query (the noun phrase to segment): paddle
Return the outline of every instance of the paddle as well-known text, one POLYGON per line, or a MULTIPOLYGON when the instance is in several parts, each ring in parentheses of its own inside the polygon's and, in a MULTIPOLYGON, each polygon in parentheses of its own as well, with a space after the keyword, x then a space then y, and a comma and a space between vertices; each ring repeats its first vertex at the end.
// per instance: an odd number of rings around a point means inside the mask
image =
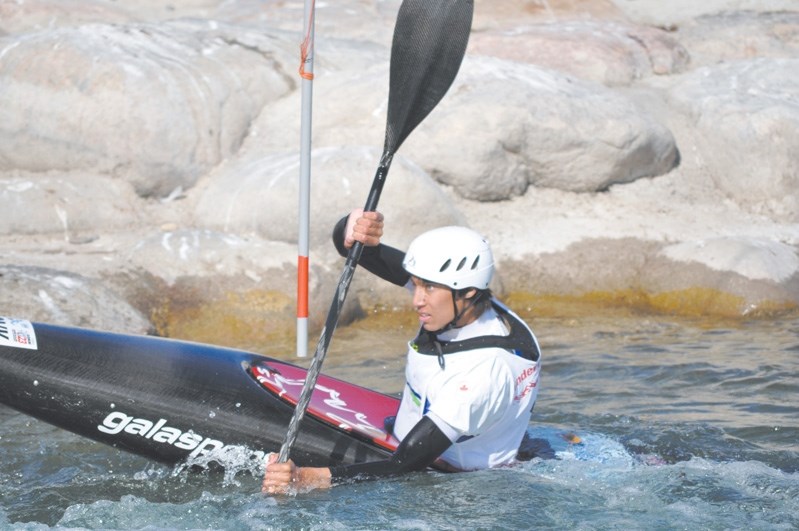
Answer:
MULTIPOLYGON (((394 32, 391 53, 387 122, 384 149, 364 209, 366 211, 375 211, 395 152, 410 133, 434 108, 450 87, 460 67, 469 37, 473 10, 473 0, 404 0, 400 6, 394 32)), ((355 242, 349 252, 322 332, 278 458, 279 463, 287 461, 309 402, 356 267, 363 250, 362 242, 355 242)))

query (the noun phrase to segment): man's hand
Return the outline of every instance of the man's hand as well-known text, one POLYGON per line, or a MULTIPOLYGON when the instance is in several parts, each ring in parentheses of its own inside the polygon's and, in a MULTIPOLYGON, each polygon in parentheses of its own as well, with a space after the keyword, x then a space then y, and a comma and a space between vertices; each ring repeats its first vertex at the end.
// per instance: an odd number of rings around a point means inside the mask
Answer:
POLYGON ((365 212, 362 209, 355 209, 349 215, 345 231, 344 245, 347 249, 351 248, 355 241, 359 241, 366 246, 377 246, 383 234, 383 216, 379 211, 365 212))
POLYGON ((306 492, 318 488, 329 488, 331 484, 331 474, 328 468, 297 467, 290 459, 284 463, 277 463, 278 453, 272 453, 267 456, 264 478, 262 484, 262 492, 269 495, 282 494, 295 494, 299 492, 306 492))

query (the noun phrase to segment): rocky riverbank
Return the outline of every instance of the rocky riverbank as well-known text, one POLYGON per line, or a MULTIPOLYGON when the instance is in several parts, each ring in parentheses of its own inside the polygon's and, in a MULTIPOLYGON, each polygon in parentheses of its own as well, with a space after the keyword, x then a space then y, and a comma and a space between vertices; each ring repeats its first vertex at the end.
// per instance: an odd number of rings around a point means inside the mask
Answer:
MULTIPOLYGON (((529 305, 554 298, 586 299, 681 314, 748 316, 795 310, 799 304, 799 13, 794 1, 718 0, 702 3, 614 0, 476 0, 473 32, 461 71, 448 95, 398 150, 380 204, 388 220, 386 242, 402 247, 418 232, 443 224, 468 224, 490 238, 500 268, 495 289, 529 305)), ((299 44, 302 38, 302 2, 267 0, 143 2, 29 0, 0 2, 0 313, 35 320, 137 333, 151 332, 245 346, 248 338, 291 331, 295 316, 300 107, 299 44)), ((349 0, 317 6, 312 174, 311 295, 312 328, 324 319, 342 264, 327 240, 334 221, 364 201, 382 149, 391 37, 399 1, 349 0)), ((359 273, 348 298, 345 321, 376 307, 402 307, 406 294, 359 273)))

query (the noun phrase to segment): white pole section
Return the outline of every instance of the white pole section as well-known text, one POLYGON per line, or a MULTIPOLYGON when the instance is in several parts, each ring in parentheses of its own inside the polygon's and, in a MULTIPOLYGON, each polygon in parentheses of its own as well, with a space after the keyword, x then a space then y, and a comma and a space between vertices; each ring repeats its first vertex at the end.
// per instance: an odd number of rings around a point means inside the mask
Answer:
POLYGON ((299 220, 297 278, 297 357, 307 357, 308 344, 309 270, 310 194, 311 166, 311 145, 314 47, 315 0, 305 0, 304 9, 304 39, 301 46, 301 62, 299 71, 301 78, 302 95, 300 153, 299 220))

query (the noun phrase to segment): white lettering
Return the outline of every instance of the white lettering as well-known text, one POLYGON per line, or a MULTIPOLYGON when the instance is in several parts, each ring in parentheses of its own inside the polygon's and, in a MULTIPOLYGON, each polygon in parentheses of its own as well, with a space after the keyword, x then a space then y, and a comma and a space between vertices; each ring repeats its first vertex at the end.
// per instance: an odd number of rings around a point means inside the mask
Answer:
POLYGON ((156 442, 169 444, 174 445, 182 434, 182 431, 171 427, 165 426, 158 433, 153 436, 152 440, 156 442))
POLYGON ((166 423, 166 419, 163 419, 163 418, 158 421, 154 427, 144 436, 147 438, 152 438, 166 423))
POLYGON ((191 457, 195 457, 199 455, 202 455, 219 450, 225 446, 221 441, 206 438, 198 447, 191 453, 191 457), (208 449, 209 445, 213 447, 209 451, 208 449))
POLYGON ((155 422, 142 418, 136 418, 119 411, 111 411, 97 427, 98 431, 112 435, 123 433, 139 436, 157 443, 167 444, 183 450, 191 451, 191 457, 215 452, 224 449, 227 445, 221 441, 205 437, 192 431, 184 431, 167 425, 167 419, 162 418, 155 422))
POLYGON ((192 432, 186 432, 180 436, 178 441, 173 445, 179 448, 187 450, 193 450, 203 439, 203 437, 199 435, 192 432))
POLYGON ((153 424, 150 420, 136 418, 131 420, 128 426, 125 427, 124 431, 131 434, 145 436, 150 429, 152 428, 153 424))
POLYGON ((133 418, 121 412, 113 412, 104 419, 102 424, 97 426, 99 431, 109 434, 118 434, 124 429, 133 418))

